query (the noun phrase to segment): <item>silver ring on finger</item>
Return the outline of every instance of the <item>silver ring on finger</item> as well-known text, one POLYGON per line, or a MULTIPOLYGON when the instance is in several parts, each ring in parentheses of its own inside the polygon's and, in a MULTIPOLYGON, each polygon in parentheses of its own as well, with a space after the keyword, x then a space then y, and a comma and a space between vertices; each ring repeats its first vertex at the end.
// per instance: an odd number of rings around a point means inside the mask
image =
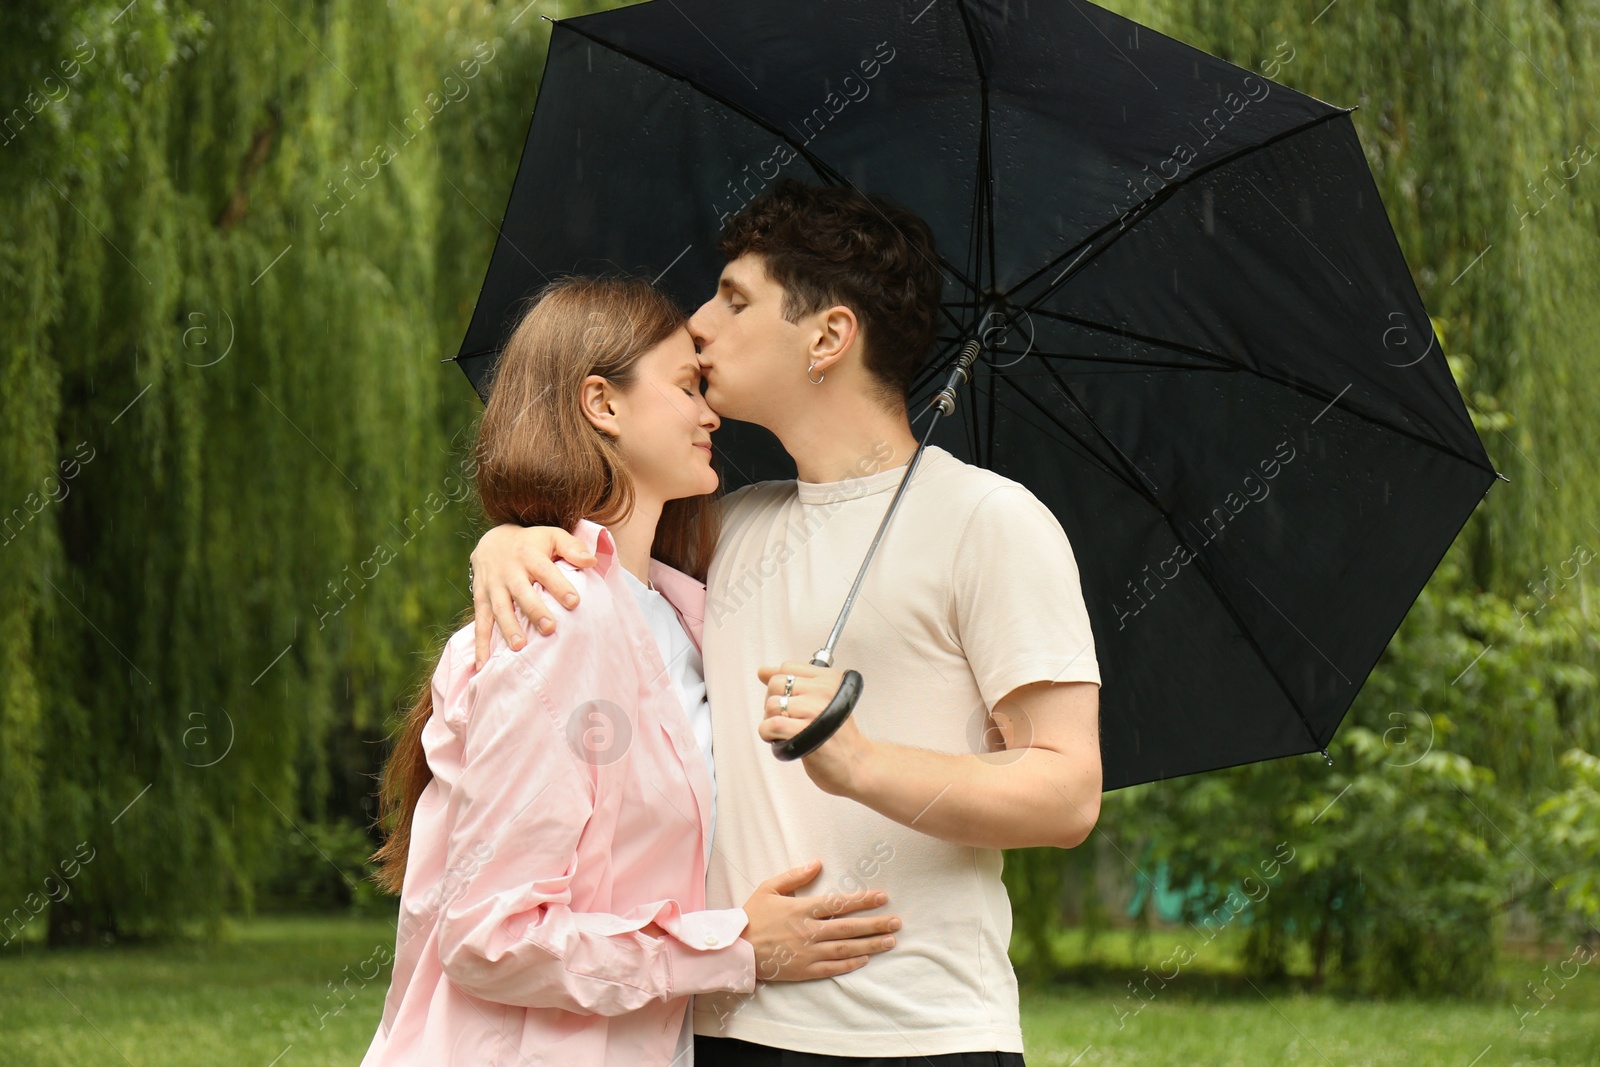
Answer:
POLYGON ((781 715, 787 716, 790 694, 786 692, 779 697, 779 709, 781 715))
POLYGON ((787 673, 783 695, 785 697, 791 696, 795 680, 795 676, 787 673))

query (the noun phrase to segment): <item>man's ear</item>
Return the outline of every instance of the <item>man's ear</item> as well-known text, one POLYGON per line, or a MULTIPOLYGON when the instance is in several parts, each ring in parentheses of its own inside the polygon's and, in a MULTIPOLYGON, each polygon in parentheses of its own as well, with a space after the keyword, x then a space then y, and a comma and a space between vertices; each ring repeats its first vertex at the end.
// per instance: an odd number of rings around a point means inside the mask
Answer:
POLYGON ((837 365, 847 352, 859 349, 860 326, 855 313, 845 305, 836 305, 820 313, 817 334, 808 352, 808 360, 819 376, 837 365))
POLYGON ((580 402, 584 415, 596 428, 613 437, 618 437, 620 433, 615 411, 615 392, 611 383, 600 375, 588 375, 581 385, 580 402))

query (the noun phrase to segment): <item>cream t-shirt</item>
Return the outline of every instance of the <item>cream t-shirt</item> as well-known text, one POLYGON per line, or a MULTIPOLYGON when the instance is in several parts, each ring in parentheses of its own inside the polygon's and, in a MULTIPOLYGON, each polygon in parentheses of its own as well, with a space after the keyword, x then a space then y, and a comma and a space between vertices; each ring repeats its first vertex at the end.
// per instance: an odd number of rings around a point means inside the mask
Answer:
MULTIPOLYGON (((741 489, 724 499, 724 528, 708 577, 703 646, 722 805, 708 873, 707 908, 741 907, 761 881, 817 857, 822 874, 801 895, 883 888, 891 899, 882 911, 904 918, 895 947, 849 975, 819 981, 758 983, 755 993, 698 995, 694 1003, 694 1031, 805 1052, 864 1057, 1023 1050, 1015 977, 1007 955, 1012 922, 999 851, 952 844, 910 829, 852 800, 825 794, 810 781, 801 762, 779 762, 757 734, 765 693, 756 669, 786 660, 808 661, 824 643, 905 467, 878 469, 888 452, 862 458, 863 476, 833 483, 763 482, 741 489)), ((865 686, 854 718, 874 739, 959 755, 986 751, 989 708, 1017 687, 1037 681, 1101 681, 1072 547, 1055 517, 1022 485, 929 446, 876 557, 837 647, 833 664, 862 672, 865 686)))

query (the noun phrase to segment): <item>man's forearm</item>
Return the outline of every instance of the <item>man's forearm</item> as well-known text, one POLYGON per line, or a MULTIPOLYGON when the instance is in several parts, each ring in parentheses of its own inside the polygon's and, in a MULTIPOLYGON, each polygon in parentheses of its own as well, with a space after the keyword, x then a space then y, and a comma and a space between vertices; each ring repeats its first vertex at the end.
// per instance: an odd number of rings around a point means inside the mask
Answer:
POLYGON ((1071 759, 1053 750, 1030 748, 993 753, 956 755, 873 741, 859 762, 848 796, 888 817, 936 838, 974 847, 1001 849, 1041 846, 1074 847, 1088 837, 1098 817, 1100 800, 1098 777, 1080 773, 1071 759))

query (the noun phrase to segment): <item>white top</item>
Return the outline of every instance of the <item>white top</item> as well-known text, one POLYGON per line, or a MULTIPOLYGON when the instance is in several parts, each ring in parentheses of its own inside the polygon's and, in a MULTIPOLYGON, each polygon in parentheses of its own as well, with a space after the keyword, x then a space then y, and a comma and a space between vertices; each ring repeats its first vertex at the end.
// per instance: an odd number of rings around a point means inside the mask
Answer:
MULTIPOLYGON (((756 670, 788 660, 807 660, 824 643, 905 467, 882 469, 888 448, 861 463, 862 477, 829 483, 761 482, 725 497, 722 535, 709 573, 703 639, 719 777, 736 800, 723 816, 708 871, 707 908, 741 907, 760 880, 819 857, 824 868, 801 895, 883 889, 890 903, 861 914, 897 914, 905 921, 895 946, 858 971, 834 979, 763 984, 756 995, 706 994, 694 998, 694 1031, 815 1054, 886 1057, 980 1051, 1023 1051, 1016 982, 1007 954, 1013 923, 999 851, 949 843, 902 825, 852 800, 821 792, 799 761, 779 762, 757 734, 765 693, 756 670)), ((875 558, 836 650, 835 667, 860 670, 865 683, 854 721, 872 739, 958 755, 985 751, 989 709, 1017 687, 1037 681, 1100 681, 1092 631, 1071 546, 1057 518, 1023 486, 930 445, 875 558)))
MULTIPOLYGON (((624 577, 650 627, 662 659, 689 718, 693 733, 705 760, 712 787, 712 802, 709 822, 711 835, 716 831, 716 777, 712 752, 712 723, 701 656, 670 603, 624 567, 624 577)), ((671 1067, 693 1067, 693 1034, 690 1014, 686 1009, 671 1067)), ((711 839, 708 835, 706 848, 709 863, 711 839)))
POLYGON ((713 737, 711 715, 701 654, 684 628, 674 608, 660 593, 649 587, 624 567, 624 577, 650 627, 660 654, 688 717, 695 738, 702 753, 712 785, 712 802, 709 821, 710 831, 706 846, 708 859, 716 825, 716 776, 713 758, 713 737))

